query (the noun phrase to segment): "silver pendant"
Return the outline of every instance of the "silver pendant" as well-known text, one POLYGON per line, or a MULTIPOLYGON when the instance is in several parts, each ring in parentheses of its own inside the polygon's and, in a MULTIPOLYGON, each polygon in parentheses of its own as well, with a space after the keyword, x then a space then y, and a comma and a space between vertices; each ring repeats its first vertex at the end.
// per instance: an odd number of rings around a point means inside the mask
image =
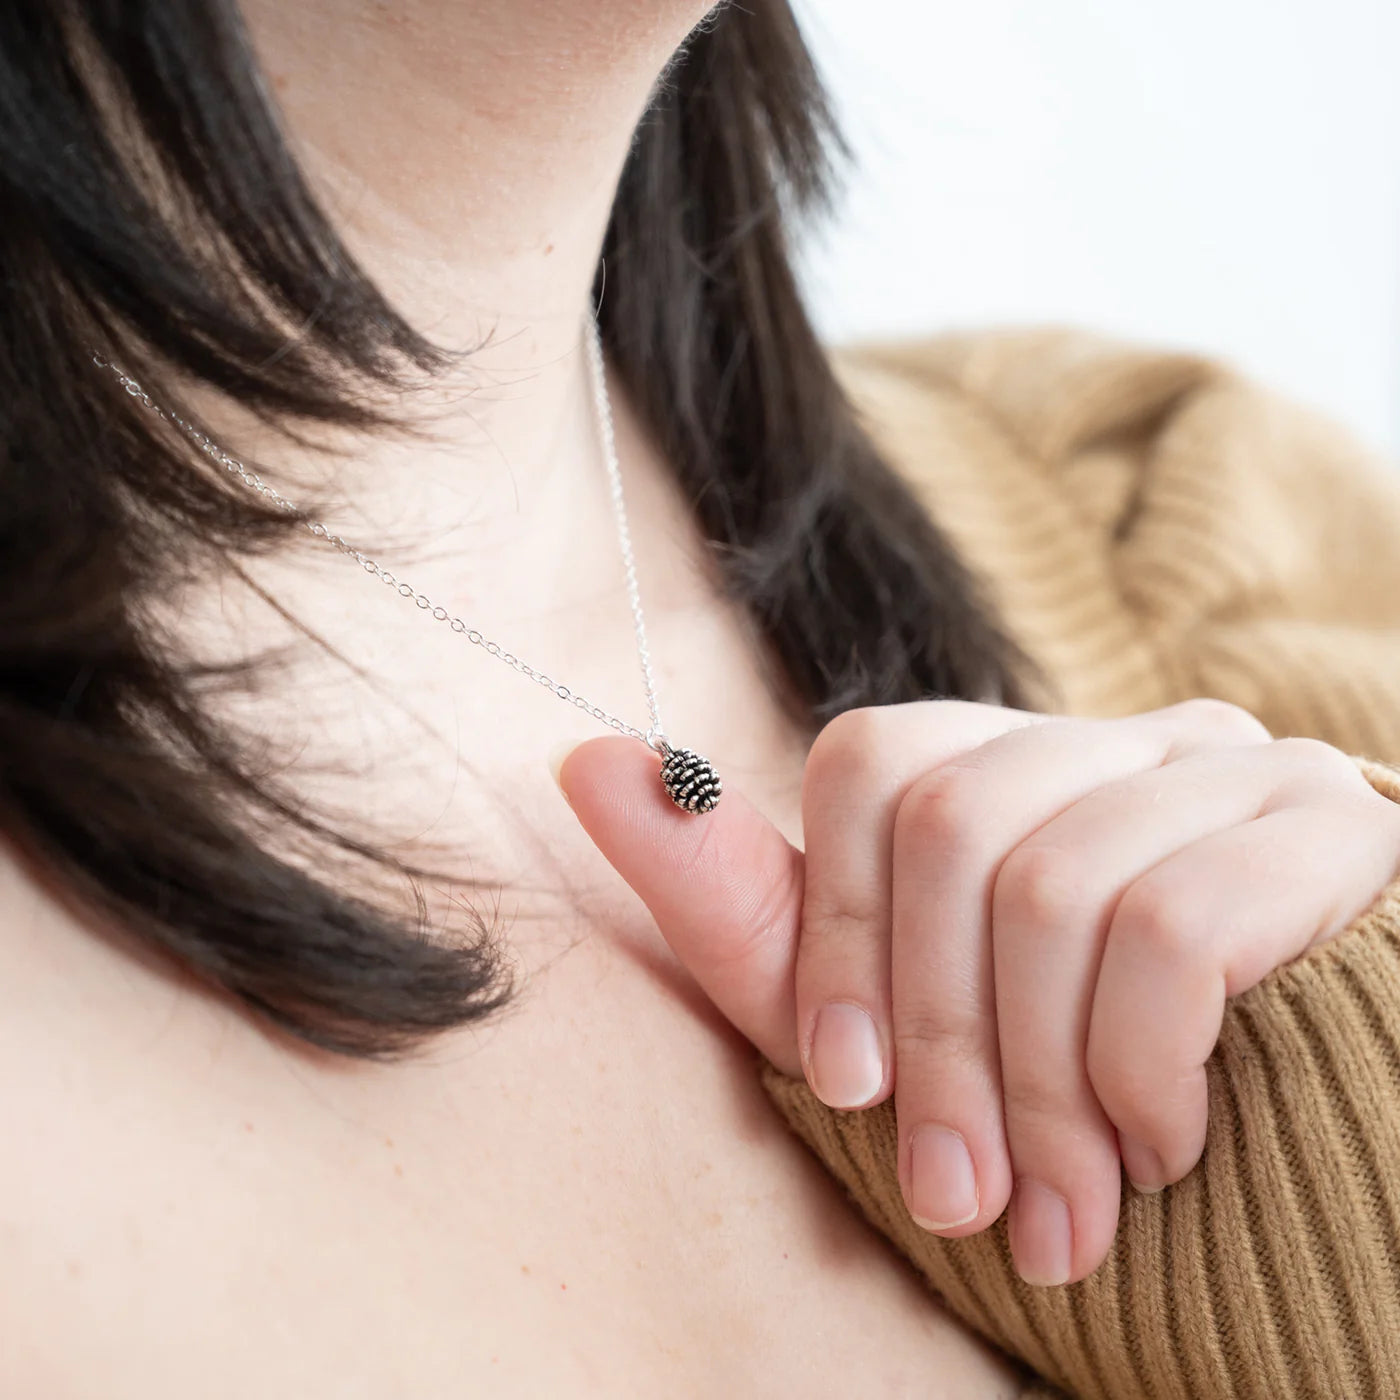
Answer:
POLYGON ((684 811, 695 814, 704 814, 713 810, 718 804, 723 785, 712 764, 702 756, 690 750, 673 748, 666 744, 660 775, 667 792, 674 804, 684 811))

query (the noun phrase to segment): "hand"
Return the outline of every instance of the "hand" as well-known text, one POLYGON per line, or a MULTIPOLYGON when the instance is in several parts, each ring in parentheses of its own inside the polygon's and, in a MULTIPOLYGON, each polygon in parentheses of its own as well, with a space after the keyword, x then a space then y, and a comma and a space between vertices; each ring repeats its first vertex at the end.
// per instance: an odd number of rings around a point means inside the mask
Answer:
POLYGON ((1121 1165, 1139 1189, 1154 1190, 1183 1178, 1202 1153, 1207 1115, 1205 1064, 1218 1038, 1226 999, 1350 925, 1400 871, 1400 808, 1375 791, 1347 754, 1315 739, 1276 739, 1243 708, 1203 699, 1121 719, 1075 719, 947 700, 848 711, 823 729, 808 755, 801 788, 805 857, 729 784, 718 810, 702 818, 679 812, 659 787, 656 758, 632 739, 588 740, 565 758, 558 780, 593 841, 647 905, 670 946, 720 1009, 775 1064, 836 1108, 870 1107, 894 1093, 899 1131, 899 1175, 907 1207, 924 1227, 952 1237, 984 1230, 1011 1203, 1010 1236, 1018 1269, 1029 1282, 1060 1283, 1086 1277, 1107 1255, 1119 1218, 1121 1165))

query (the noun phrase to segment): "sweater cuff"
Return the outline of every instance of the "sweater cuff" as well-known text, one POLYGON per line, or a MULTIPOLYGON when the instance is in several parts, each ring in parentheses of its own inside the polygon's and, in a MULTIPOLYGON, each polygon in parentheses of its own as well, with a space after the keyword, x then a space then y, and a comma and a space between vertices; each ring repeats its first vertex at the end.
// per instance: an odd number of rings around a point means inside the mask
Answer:
MULTIPOLYGON (((1344 933, 1275 971, 1227 1005, 1220 1038, 1207 1066, 1209 1121, 1203 1159, 1181 1183, 1153 1195, 1139 1195, 1124 1178, 1124 1202, 1113 1250, 1093 1276, 1062 1288, 1031 1287, 1015 1274, 1004 1217, 977 1236, 950 1241, 923 1231, 909 1217, 898 1185, 896 1124, 892 1101, 857 1113, 828 1109, 800 1082, 765 1064, 763 1086, 788 1123, 845 1186, 864 1216, 904 1254, 961 1321, 1071 1395, 1115 1400, 1150 1395, 1159 1400, 1312 1400, 1321 1395, 1400 1395, 1400 874, 1344 933)), ((1376 790, 1400 804, 1400 768, 1367 756, 1351 755, 1376 790)))

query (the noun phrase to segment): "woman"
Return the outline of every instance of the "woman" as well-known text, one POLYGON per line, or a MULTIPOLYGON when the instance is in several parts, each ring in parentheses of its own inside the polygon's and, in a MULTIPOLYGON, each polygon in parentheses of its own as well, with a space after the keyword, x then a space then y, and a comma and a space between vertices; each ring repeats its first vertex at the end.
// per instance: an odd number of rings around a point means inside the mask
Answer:
MULTIPOLYGON (((857 749, 882 774, 912 711, 926 768, 1070 713, 1145 716, 1122 743, 1235 759, 1252 749, 1313 778, 1351 861, 1331 861, 1312 941, 1351 939, 1400 862, 1383 757, 1400 757, 1395 729, 1337 752, 1276 750, 1255 719, 1228 706, 1175 708, 1165 668, 1152 703, 1131 706, 1057 651, 1064 634, 1025 623, 1053 667, 1014 641, 952 540, 973 541, 978 507, 935 524, 912 483, 936 458, 991 469, 976 381, 989 366, 1067 364, 1076 354, 1044 341, 854 358, 841 373, 905 474, 873 447, 803 316, 787 265, 780 216, 823 189, 823 110, 785 3, 706 11, 691 0, 241 4, 192 7, 30 2, 2 18, 7 492, 3 560, 4 1031, 11 1045, 2 1187, 5 1393, 136 1395, 1018 1394, 1028 1380, 979 1302, 950 1317, 848 1205, 763 1093, 753 1044, 782 1072, 767 1089, 807 1135, 886 1122, 892 1065, 868 1093, 850 1035, 818 1066, 798 1037, 800 888, 790 846, 836 791, 808 757, 845 753, 855 715, 890 706, 857 749), (655 784, 655 755, 632 738, 589 743, 559 773, 592 844, 553 790, 540 756, 598 733, 557 687, 628 717, 645 706, 595 417, 608 418, 579 331, 599 300, 638 583, 673 734, 714 756, 728 791, 708 816, 677 812, 655 784), (559 679, 549 690, 478 654, 477 636, 559 679), (848 1114, 793 1099, 804 1066, 848 1114), (677 911, 712 900, 721 946, 677 911), (211 461, 155 406, 208 434, 211 461), (365 552, 354 570, 327 533, 365 552)), ((970 1075, 959 1130, 983 1158, 976 1219, 930 1221, 926 1240, 988 1247, 1011 1184, 1000 1104, 970 1075)), ((1095 1224, 1062 1269, 1033 1229, 1018 1247, 1021 1272, 1086 1279, 1114 1239, 1118 1163, 1101 1122, 1082 1204, 1095 1224)), ((1155 360, 1128 412, 1073 441, 1139 447, 1208 366, 1155 360)), ((1395 498, 1348 467, 1351 541, 1369 542, 1395 498)), ((827 991, 846 1005, 879 1000, 886 950, 871 946, 827 991)), ((1113 658, 1149 674, 1152 649, 1125 632, 1113 658)), ((882 832, 897 793, 885 792, 852 830, 882 832)), ((1175 1138, 1205 1132, 1187 1102, 1175 1138)), ((1080 475, 1086 509, 1113 498, 1080 475)), ((1013 549, 1000 587, 1015 607, 1013 549)))

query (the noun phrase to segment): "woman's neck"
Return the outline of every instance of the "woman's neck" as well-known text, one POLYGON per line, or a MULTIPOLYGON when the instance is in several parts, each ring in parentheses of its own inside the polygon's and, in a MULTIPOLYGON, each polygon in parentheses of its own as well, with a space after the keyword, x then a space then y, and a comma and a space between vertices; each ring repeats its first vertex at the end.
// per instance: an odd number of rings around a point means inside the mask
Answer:
MULTIPOLYGON (((457 560, 452 593, 487 599, 505 592, 530 611, 551 606, 555 578, 609 565, 610 538, 585 541, 589 559, 576 554, 580 521, 595 523, 606 496, 580 337, 618 179, 636 126, 660 75, 690 30, 712 7, 703 0, 299 0, 242 0, 253 46, 286 123, 292 149, 357 259, 408 320, 434 340, 473 352, 426 396, 439 449, 428 451, 377 437, 353 438, 332 461, 307 460, 292 446, 240 420, 235 441, 275 475, 285 467, 289 495, 297 481, 330 479, 332 496, 346 504, 337 526, 364 541, 429 543, 435 554, 457 560)), ((661 468, 644 456, 623 462, 632 477, 661 468)))
POLYGON ((243 0, 253 43, 290 129, 293 147, 368 272, 416 324, 435 337, 466 346, 492 336, 477 362, 483 375, 548 367, 572 351, 594 276, 617 181, 635 128, 662 69, 708 6, 693 0, 399 0, 391 4, 351 0, 243 0))
MULTIPOLYGON (((393 303, 429 338, 473 353, 428 396, 437 448, 368 436, 336 440, 347 450, 327 463, 243 420, 209 420, 235 434, 234 443, 297 497, 296 483, 327 480, 344 510, 332 521, 341 532, 372 545, 426 542, 452 569, 442 587, 494 622, 493 599, 516 612, 539 613, 612 573, 616 557, 580 336, 618 179, 635 129, 664 66, 709 5, 698 0, 437 0, 243 0, 253 46, 284 118, 293 151, 356 257, 393 303)), ((663 469, 643 443, 620 392, 617 404, 629 481, 663 469)))

